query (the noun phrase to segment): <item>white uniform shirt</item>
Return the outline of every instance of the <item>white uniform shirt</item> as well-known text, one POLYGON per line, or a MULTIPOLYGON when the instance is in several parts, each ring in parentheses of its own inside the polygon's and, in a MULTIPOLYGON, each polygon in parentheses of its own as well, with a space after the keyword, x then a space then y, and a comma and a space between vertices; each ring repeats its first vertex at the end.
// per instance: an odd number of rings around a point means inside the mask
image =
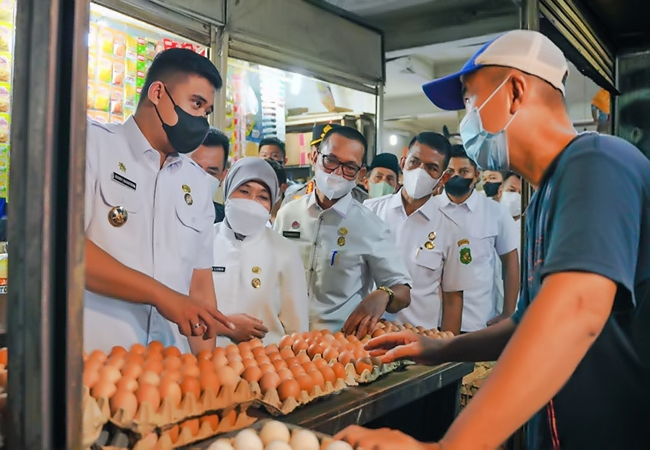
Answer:
POLYGON ((440 203, 442 211, 450 217, 468 233, 473 257, 472 264, 476 279, 475 288, 464 291, 464 304, 461 330, 466 332, 479 330, 486 327, 487 321, 498 314, 497 305, 498 292, 495 280, 495 271, 498 257, 516 249, 520 238, 517 231, 517 227, 508 210, 493 200, 473 191, 469 198, 461 204, 457 205, 451 201, 445 193, 435 197, 440 203))
MULTIPOLYGON (((184 155, 168 157, 161 170, 159 153, 153 149, 131 116, 123 125, 105 125, 89 122, 87 134, 85 212, 85 225, 86 237, 123 264, 155 279, 179 293, 188 294, 193 270, 211 268, 212 254, 214 210, 210 195, 208 181, 200 166, 184 155), (120 227, 113 226, 109 220, 109 212, 120 205, 128 211, 127 221, 120 227)), ((177 345, 181 351, 189 351, 188 340, 180 334, 176 325, 167 321, 151 306, 126 302, 84 291, 84 345, 87 352, 97 348, 107 351, 114 345, 128 347, 135 343, 145 344, 157 339, 166 345, 177 345)))
POLYGON ((365 201, 364 205, 377 214, 388 226, 392 232, 412 279, 411 305, 395 315, 386 315, 389 320, 397 319, 401 323, 408 322, 416 326, 421 325, 427 329, 437 328, 441 325, 442 310, 440 286, 444 292, 462 291, 474 287, 472 263, 464 264, 461 259, 460 249, 471 248, 471 241, 468 248, 464 243, 468 238, 458 225, 441 211, 436 200, 432 197, 420 208, 408 217, 403 204, 401 191, 395 194, 365 201), (430 241, 430 233, 436 233, 431 242, 436 246, 432 249, 426 249, 425 244, 430 241))
POLYGON ((298 242, 307 277, 310 306, 310 329, 326 328, 332 331, 340 330, 353 311, 372 290, 374 285, 388 287, 400 284, 411 284, 410 277, 397 249, 389 229, 375 214, 348 195, 339 200, 333 207, 323 211, 316 202, 315 192, 288 203, 280 209, 275 222, 275 229, 284 236, 298 242))
MULTIPOLYGON (((307 288, 298 246, 269 228, 265 228, 263 232, 255 236, 246 237, 243 241, 237 240, 232 230, 223 223, 214 224, 213 278, 220 311, 227 315, 244 313, 263 321, 269 331, 263 340, 265 344, 278 343, 283 335, 298 332, 309 331, 307 288)), ((228 337, 219 336, 217 342, 220 347, 231 343, 228 337)))

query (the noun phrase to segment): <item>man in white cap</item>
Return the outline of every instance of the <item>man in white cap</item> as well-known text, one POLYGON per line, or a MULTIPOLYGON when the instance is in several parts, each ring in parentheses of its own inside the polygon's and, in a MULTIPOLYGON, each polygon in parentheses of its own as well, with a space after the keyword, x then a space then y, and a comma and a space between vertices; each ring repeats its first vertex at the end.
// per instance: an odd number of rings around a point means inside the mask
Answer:
POLYGON ((438 444, 422 444, 396 431, 348 429, 339 436, 362 448, 385 449, 391 448, 462 450, 496 448, 532 416, 527 428, 528 449, 648 449, 647 439, 650 350, 650 162, 638 149, 619 138, 594 133, 576 134, 564 102, 564 83, 568 73, 564 55, 548 38, 534 31, 512 31, 486 44, 457 74, 424 85, 425 94, 440 108, 468 110, 459 130, 468 153, 484 170, 515 170, 537 189, 526 214, 527 239, 522 291, 515 315, 494 326, 441 342, 405 333, 381 336, 366 346, 385 361, 406 358, 432 364, 448 361, 500 360, 488 380, 438 444))

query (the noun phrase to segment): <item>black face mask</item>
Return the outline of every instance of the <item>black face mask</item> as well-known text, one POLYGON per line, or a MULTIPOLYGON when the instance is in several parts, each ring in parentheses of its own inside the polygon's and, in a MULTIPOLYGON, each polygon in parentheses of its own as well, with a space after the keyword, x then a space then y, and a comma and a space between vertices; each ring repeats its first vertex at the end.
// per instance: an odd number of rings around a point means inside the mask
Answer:
POLYGON ((496 196, 500 187, 502 183, 500 182, 487 182, 483 184, 483 188, 486 195, 486 196, 490 198, 496 196))
POLYGON ((473 180, 474 179, 463 178, 459 176, 454 176, 448 180, 444 187, 446 191, 449 195, 456 196, 462 196, 466 194, 470 191, 470 186, 473 180))
POLYGON ((173 99, 165 85, 164 88, 173 104, 175 113, 177 114, 178 120, 176 124, 172 126, 165 124, 158 110, 157 106, 154 105, 155 108, 164 130, 172 147, 179 153, 184 154, 191 152, 198 148, 203 142, 209 132, 210 126, 206 118, 201 116, 195 116, 188 113, 178 106, 173 99))

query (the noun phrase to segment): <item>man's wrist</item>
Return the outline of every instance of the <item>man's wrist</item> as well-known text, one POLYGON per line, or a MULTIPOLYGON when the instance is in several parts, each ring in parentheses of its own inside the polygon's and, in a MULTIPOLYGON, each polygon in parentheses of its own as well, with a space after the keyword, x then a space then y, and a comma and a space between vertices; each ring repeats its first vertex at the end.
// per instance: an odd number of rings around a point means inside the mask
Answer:
POLYGON ((377 291, 385 293, 384 294, 387 299, 385 307, 385 309, 389 309, 388 308, 393 301, 394 301, 395 295, 393 290, 385 286, 382 286, 377 289, 377 291))

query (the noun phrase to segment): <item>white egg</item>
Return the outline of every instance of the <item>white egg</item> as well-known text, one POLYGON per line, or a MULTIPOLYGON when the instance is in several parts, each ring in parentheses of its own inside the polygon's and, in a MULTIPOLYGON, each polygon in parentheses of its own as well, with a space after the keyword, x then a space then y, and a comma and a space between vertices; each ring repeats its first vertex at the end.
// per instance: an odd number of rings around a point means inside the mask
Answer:
POLYGON ((264 445, 268 445, 275 441, 280 441, 286 443, 288 443, 290 439, 290 433, 288 428, 285 424, 278 421, 268 421, 262 428, 260 433, 260 437, 264 445))
POLYGON ((325 450, 353 450, 353 447, 348 444, 348 443, 340 441, 334 441, 327 446, 325 450))
POLYGON ((219 439, 210 445, 207 449, 208 450, 234 450, 233 446, 231 445, 229 440, 223 439, 219 439))
POLYGON ((234 440, 233 446, 235 450, 264 450, 264 446, 261 440, 255 431, 247 429, 238 433, 234 440))
POLYGON ((310 431, 306 430, 300 430, 293 434, 290 443, 293 450, 320 450, 320 444, 317 437, 310 431))
POLYGON ((293 450, 291 446, 287 443, 282 441, 273 441, 266 446, 265 450, 293 450))

